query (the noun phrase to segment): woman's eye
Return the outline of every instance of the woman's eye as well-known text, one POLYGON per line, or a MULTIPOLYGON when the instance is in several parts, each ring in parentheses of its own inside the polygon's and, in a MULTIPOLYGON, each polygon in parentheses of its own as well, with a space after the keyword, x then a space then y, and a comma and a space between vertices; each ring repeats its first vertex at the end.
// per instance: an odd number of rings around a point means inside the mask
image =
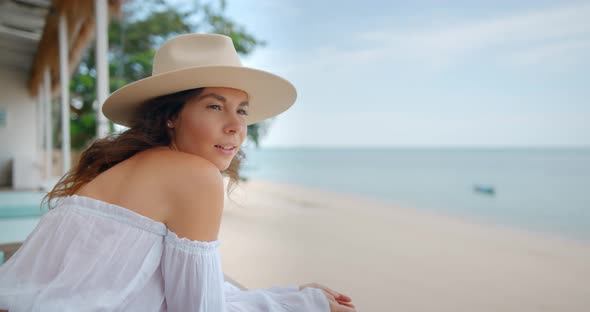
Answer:
MULTIPOLYGON (((212 105, 208 105, 207 108, 211 108, 217 110, 222 110, 221 106, 216 104, 210 104, 212 105)), ((238 110, 238 113, 244 115, 248 115, 248 112, 246 110, 242 109, 238 110)))

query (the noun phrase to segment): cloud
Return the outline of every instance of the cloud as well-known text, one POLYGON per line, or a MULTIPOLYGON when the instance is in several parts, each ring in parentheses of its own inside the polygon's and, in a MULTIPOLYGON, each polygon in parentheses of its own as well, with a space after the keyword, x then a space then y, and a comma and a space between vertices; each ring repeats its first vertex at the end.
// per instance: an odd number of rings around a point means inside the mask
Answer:
POLYGON ((338 68, 344 64, 348 66, 390 64, 412 64, 426 69, 443 70, 464 62, 466 58, 474 56, 511 65, 533 65, 549 59, 555 62, 567 61, 571 63, 573 59, 559 60, 560 55, 571 55, 573 50, 578 61, 587 61, 583 52, 590 52, 587 42, 590 38, 590 4, 573 6, 541 9, 512 15, 502 16, 491 19, 466 22, 429 29, 414 29, 392 28, 388 30, 361 31, 351 35, 355 48, 343 48, 336 45, 328 45, 315 48, 311 47, 306 53, 293 56, 293 65, 285 69, 287 72, 338 68))
POLYGON ((564 64, 571 65, 583 57, 585 61, 590 52, 590 39, 578 40, 539 45, 528 48, 512 53, 509 58, 514 65, 526 66, 546 63, 547 60, 557 61, 564 64))

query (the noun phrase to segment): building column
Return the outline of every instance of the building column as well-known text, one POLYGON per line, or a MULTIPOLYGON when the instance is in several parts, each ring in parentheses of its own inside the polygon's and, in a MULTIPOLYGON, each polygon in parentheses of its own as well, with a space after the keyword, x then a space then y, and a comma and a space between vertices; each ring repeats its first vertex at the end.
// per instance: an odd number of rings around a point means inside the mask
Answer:
POLYGON ((69 88, 70 80, 68 67, 69 63, 69 47, 67 23, 66 16, 62 14, 59 18, 59 48, 60 70, 61 101, 62 137, 62 146, 61 150, 62 154, 62 175, 66 174, 69 170, 71 166, 71 159, 70 120, 70 103, 69 105, 70 97, 69 88))
MULTIPOLYGON (((41 169, 43 167, 44 157, 44 137, 43 135, 45 127, 45 98, 43 81, 38 84, 37 101, 37 118, 36 122, 37 126, 37 132, 36 136, 37 140, 37 152, 35 160, 35 164, 39 179, 43 177, 43 173, 41 169)), ((40 183, 40 181, 37 182, 40 183)))
POLYGON ((102 107, 109 94, 109 80, 108 53, 108 11, 107 0, 95 0, 96 28, 96 56, 97 88, 96 92, 97 96, 97 138, 104 138, 109 132, 109 126, 108 121, 102 112, 102 107))
POLYGON ((52 175, 52 164, 53 142, 51 116, 51 84, 50 69, 45 67, 44 72, 44 93, 43 91, 44 99, 44 110, 45 144, 45 174, 44 178, 47 180, 50 180, 52 175))

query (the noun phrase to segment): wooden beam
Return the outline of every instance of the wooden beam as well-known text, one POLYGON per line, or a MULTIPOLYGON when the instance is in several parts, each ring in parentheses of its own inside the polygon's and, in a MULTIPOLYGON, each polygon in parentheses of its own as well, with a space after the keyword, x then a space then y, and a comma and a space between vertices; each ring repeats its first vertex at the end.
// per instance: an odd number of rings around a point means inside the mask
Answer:
MULTIPOLYGON (((94 7, 94 1, 64 0, 53 0, 50 10, 47 16, 43 33, 38 45, 30 75, 28 88, 31 96, 36 96, 38 91, 37 87, 43 78, 43 71, 45 67, 50 68, 52 98, 58 95, 60 91, 59 66, 58 32, 59 14, 63 13, 66 18, 68 27, 69 48, 68 66, 71 75, 77 67, 83 55, 84 51, 92 41, 94 37, 95 24, 94 7)), ((123 0, 108 0, 109 16, 120 17, 122 4, 123 0)))

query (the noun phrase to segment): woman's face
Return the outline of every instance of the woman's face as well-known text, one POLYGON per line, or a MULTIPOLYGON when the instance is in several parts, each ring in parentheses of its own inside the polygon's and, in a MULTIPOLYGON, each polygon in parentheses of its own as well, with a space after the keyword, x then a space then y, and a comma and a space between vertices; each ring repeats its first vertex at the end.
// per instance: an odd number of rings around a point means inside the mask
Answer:
POLYGON ((178 150, 200 156, 212 162, 222 171, 228 168, 232 160, 245 140, 247 133, 247 128, 245 117, 248 111, 248 95, 243 91, 235 89, 222 87, 207 87, 197 96, 188 101, 172 124, 174 131, 174 137, 171 144, 178 150))

